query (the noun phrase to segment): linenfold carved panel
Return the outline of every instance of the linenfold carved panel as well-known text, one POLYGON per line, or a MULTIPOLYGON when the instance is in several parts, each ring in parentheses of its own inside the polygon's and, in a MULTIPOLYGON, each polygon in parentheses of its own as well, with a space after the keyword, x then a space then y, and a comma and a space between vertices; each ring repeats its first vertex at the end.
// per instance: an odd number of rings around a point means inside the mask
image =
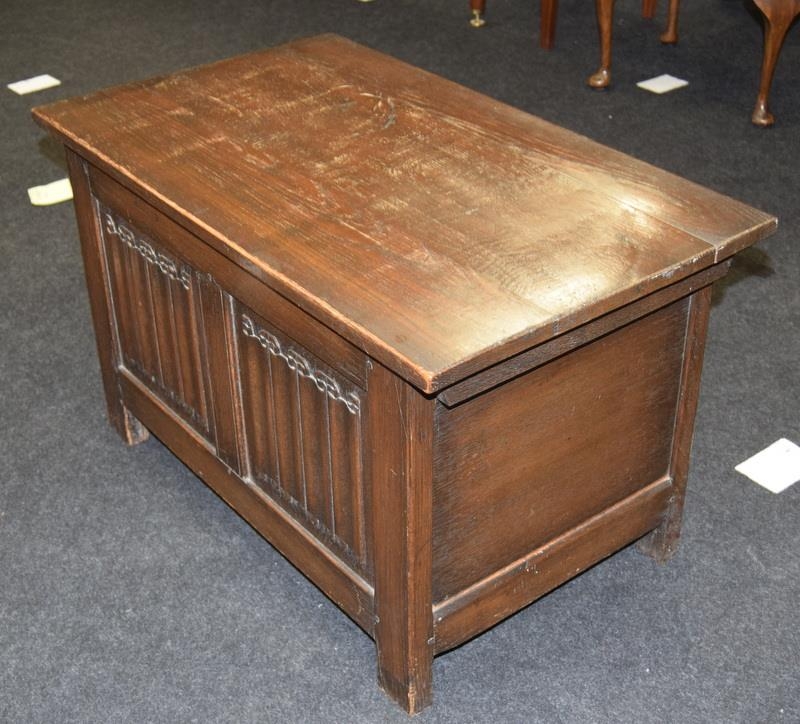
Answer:
POLYGON ((242 305, 237 305, 236 321, 238 329, 242 400, 251 479, 312 528, 314 532, 358 567, 364 568, 365 534, 363 488, 361 408, 364 391, 334 371, 309 352, 242 305))
POLYGON ((207 434, 209 430, 209 398, 204 375, 203 339, 200 321, 199 292, 193 269, 112 210, 98 202, 98 210, 103 234, 112 290, 121 363, 198 431, 207 434))
POLYGON ((243 314, 241 318, 242 322, 242 332, 247 336, 257 340, 262 347, 275 357, 283 359, 287 366, 299 376, 310 379, 320 392, 327 394, 331 399, 344 403, 350 413, 358 414, 360 410, 360 399, 358 394, 354 392, 343 393, 341 384, 331 375, 316 368, 300 353, 294 348, 283 345, 278 337, 265 329, 257 327, 248 316, 243 314))
POLYGON ((200 274, 176 254, 120 214, 98 201, 97 207, 109 273, 120 364, 215 446, 218 456, 270 496, 344 560, 363 573, 368 573, 363 473, 362 406, 365 391, 234 298, 207 274, 200 274), (245 440, 239 452, 220 431, 242 425, 245 440), (218 364, 234 367, 211 375, 208 368, 221 346, 226 350, 218 364), (227 394, 216 388, 225 378, 235 382, 227 394), (230 407, 217 409, 226 395, 234 395, 230 407), (228 347, 229 324, 234 324, 232 347, 228 347))

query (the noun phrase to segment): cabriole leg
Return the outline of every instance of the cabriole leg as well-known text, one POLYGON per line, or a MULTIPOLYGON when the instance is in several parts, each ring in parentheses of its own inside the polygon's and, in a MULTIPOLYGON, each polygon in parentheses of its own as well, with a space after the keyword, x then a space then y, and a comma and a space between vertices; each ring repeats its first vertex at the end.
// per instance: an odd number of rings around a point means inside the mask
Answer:
POLYGON ((612 29, 614 6, 614 0, 596 0, 595 5, 600 38, 601 60, 600 66, 596 72, 590 76, 587 82, 589 86, 598 89, 606 89, 610 84, 611 78, 610 73, 612 50, 612 29))
POLYGON ((471 18, 470 23, 472 27, 479 28, 485 25, 485 21, 484 17, 486 0, 470 0, 471 12, 471 18))
POLYGON ((670 0, 668 8, 668 16, 667 27, 660 37, 660 41, 665 44, 674 44, 678 42, 678 34, 677 30, 678 24, 679 7, 680 3, 679 0, 670 0))
POLYGON ((780 2, 776 0, 756 0, 756 4, 765 16, 765 25, 764 48, 759 91, 755 107, 751 119, 753 124, 763 127, 771 126, 774 122, 774 117, 768 109, 768 99, 777 60, 786 34, 795 17, 800 13, 800 0, 791 3, 787 0, 780 2))

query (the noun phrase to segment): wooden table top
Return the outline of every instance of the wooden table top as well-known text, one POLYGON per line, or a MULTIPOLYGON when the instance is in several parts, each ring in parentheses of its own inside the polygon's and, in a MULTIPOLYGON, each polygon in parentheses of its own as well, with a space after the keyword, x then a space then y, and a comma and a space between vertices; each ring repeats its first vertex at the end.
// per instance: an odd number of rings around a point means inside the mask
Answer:
POLYGON ((777 225, 773 217, 419 69, 336 36, 325 35, 34 109, 34 118, 74 149, 241 266, 427 393, 437 390, 721 260, 768 235, 777 225))

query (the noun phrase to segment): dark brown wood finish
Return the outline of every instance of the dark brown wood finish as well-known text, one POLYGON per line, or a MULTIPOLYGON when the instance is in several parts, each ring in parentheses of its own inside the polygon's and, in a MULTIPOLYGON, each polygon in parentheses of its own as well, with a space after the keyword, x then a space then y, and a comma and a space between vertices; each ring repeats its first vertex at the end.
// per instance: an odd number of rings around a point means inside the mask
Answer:
POLYGON ((417 712, 432 702, 433 629, 431 564, 432 548, 431 496, 434 437, 434 402, 377 363, 372 369, 369 381, 368 437, 370 448, 368 475, 372 485, 375 570, 375 602, 379 684, 410 713, 417 712))
POLYGON ((128 410, 122 399, 116 373, 121 353, 116 321, 114 315, 111 288, 100 228, 100 222, 94 208, 88 180, 86 163, 76 154, 67 149, 66 155, 74 197, 74 204, 79 232, 88 293, 107 408, 110 423, 128 445, 133 445, 146 440, 149 433, 128 410))
MULTIPOLYGON (((601 60, 599 69, 588 78, 587 85, 597 89, 605 89, 611 84, 611 72, 613 25, 613 19, 615 0, 595 0, 595 10, 598 24, 601 60)), ((677 43, 678 39, 677 32, 680 0, 669 0, 667 28, 660 36, 661 42, 667 44, 677 43)), ((656 0, 643 0, 642 16, 648 18, 653 17, 657 4, 656 0)))
POLYGON ((667 478, 662 478, 558 536, 458 593, 434 605, 434 624, 436 653, 447 651, 491 627, 644 534, 659 523, 671 492, 671 481, 667 478))
POLYGON ((758 126, 767 127, 774 123, 774 117, 768 108, 768 100, 775 68, 787 32, 800 12, 800 0, 754 0, 756 5, 763 14, 765 22, 764 45, 762 61, 760 84, 756 104, 751 118, 753 123, 758 126))
POLYGON ((438 399, 450 408, 478 394, 516 377, 622 326, 716 281, 727 273, 731 262, 722 262, 671 286, 644 297, 640 300, 583 325, 571 333, 562 335, 485 370, 449 387, 438 395, 438 399))
MULTIPOLYGON (((678 41, 678 24, 680 9, 680 0, 669 0, 667 15, 667 26, 660 36, 660 41, 665 44, 676 44, 678 41)), ((654 11, 655 9, 656 1, 653 0, 654 11)))
POLYGON ((766 215, 399 62, 340 39, 325 36, 106 92, 34 111, 40 120, 97 164, 118 180, 136 185, 145 199, 262 281, 426 392, 431 392, 718 261, 769 233, 775 222, 766 215))
POLYGON ((234 396, 235 374, 238 374, 238 361, 233 354, 231 325, 230 300, 213 278, 202 276, 198 279, 201 294, 202 330, 206 338, 205 347, 207 382, 211 394, 214 423, 214 442, 218 456, 233 470, 239 474, 243 474, 239 443, 242 437, 237 427, 239 416, 239 404, 234 396))
POLYGON ((180 414, 202 434, 211 435, 212 425, 205 349, 200 338, 200 306, 199 283, 195 270, 177 255, 139 230, 106 205, 98 202, 97 209, 99 214, 106 257, 109 261, 109 282, 117 321, 118 355, 119 364, 132 372, 145 384, 173 402, 180 414))
POLYGON ((679 534, 711 285, 728 269, 730 256, 774 230, 774 218, 428 74, 338 38, 326 36, 37 109, 34 116, 66 143, 110 422, 132 443, 152 431, 376 640, 379 683, 407 712, 417 712, 432 701, 432 656, 479 633, 612 552, 650 532, 641 547, 661 561, 673 553, 679 534))
MULTIPOLYGON (((558 0, 540 0, 540 47, 551 50, 554 44, 558 5, 558 0)), ((677 43, 677 24, 679 4, 678 0, 670 0, 668 14, 668 27, 661 36, 662 43, 677 43)), ((486 0, 470 0, 471 16, 471 25, 477 28, 485 26, 485 16, 486 0)), ((654 18, 658 0, 642 0, 642 18, 654 18)), ((604 42, 608 49, 608 61, 610 65, 611 34, 610 27, 608 27, 606 36, 601 33, 601 47, 604 42)))
MULTIPOLYGON (((775 69, 786 34, 800 12, 800 0, 754 0, 755 4, 764 16, 765 29, 760 82, 757 99, 751 118, 754 125, 766 127, 774 124, 774 117, 768 108, 768 100, 775 69)), ((599 31, 601 60, 599 69, 589 77, 587 84, 595 88, 604 89, 611 84, 612 31, 615 0, 596 0, 596 11, 599 31)), ((662 43, 673 44, 678 42, 678 20, 680 9, 680 0, 669 0, 667 27, 660 37, 662 43)), ((654 11, 656 0, 644 0, 651 3, 654 11)), ((544 0, 545 5, 555 0, 544 0)), ((643 7, 643 15, 650 17, 652 12, 647 16, 643 7)))
POLYGON ((691 297, 683 353, 683 368, 681 372, 680 394, 672 439, 672 451, 669 469, 673 484, 668 508, 660 525, 646 538, 639 542, 639 549, 663 563, 674 555, 680 534, 695 415, 698 401, 705 338, 707 331, 711 300, 711 288, 707 287, 691 297))
POLYGON ((215 454, 211 445, 185 425, 170 407, 156 397, 133 376, 123 372, 119 379, 126 401, 137 418, 162 441, 255 529, 260 533, 307 576, 367 633, 373 637, 375 625, 373 586, 339 558, 300 522, 258 487, 244 482, 215 454))
POLYGON ((555 39, 555 30, 557 19, 557 12, 558 4, 557 0, 542 0, 540 11, 540 47, 547 49, 552 49, 555 39))
POLYGON ((450 410, 440 409, 434 492, 434 601, 439 602, 470 586, 668 473, 688 304, 684 298, 660 310, 450 410))
POLYGON ((224 288, 236 287, 236 297, 263 317, 269 317, 278 328, 285 332, 291 331, 291 336, 308 349, 314 349, 317 356, 362 388, 366 383, 366 357, 363 352, 323 325, 249 274, 242 274, 242 269, 185 228, 159 212, 155 208, 96 168, 90 166, 88 172, 92 192, 101 203, 116 210, 117 214, 141 232, 140 236, 151 239, 157 238, 160 244, 171 257, 184 259, 191 269, 213 269, 215 277, 224 288))
POLYGON ((293 341, 247 307, 236 302, 232 313, 239 360, 237 368, 244 417, 241 436, 245 443, 250 478, 268 493, 277 497, 298 517, 307 521, 317 535, 360 571, 367 572, 370 567, 364 542, 366 535, 363 469, 362 418, 364 391, 326 365, 308 350, 293 341))

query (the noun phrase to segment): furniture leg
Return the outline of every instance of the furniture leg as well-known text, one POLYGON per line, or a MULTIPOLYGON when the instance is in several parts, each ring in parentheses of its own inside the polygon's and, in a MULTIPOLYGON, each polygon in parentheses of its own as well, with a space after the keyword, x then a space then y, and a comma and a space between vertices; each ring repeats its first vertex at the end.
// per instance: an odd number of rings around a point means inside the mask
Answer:
POLYGON ((665 44, 674 44, 678 42, 678 35, 677 31, 680 0, 670 0, 668 7, 668 16, 667 27, 660 37, 660 41, 665 44))
POLYGON ((369 478, 372 488, 372 527, 381 533, 373 535, 376 626, 375 631, 379 685, 411 715, 432 703, 432 664, 434 648, 432 592, 432 476, 434 403, 380 364, 374 363, 368 381, 368 438, 371 448, 369 478))
POLYGON ((643 0, 642 5, 642 17, 649 19, 654 17, 656 10, 657 4, 657 0, 643 0))
POLYGON ((486 0, 470 0, 471 12, 471 18, 470 23, 473 27, 478 28, 485 25, 485 21, 484 16, 486 0))
POLYGON ((93 205, 85 163, 73 151, 67 150, 66 155, 73 193, 87 283, 87 287, 106 402, 109 422, 128 445, 134 445, 147 439, 150 433, 127 409, 123 404, 116 371, 119 365, 117 357, 118 345, 111 315, 112 303, 100 226, 93 205))
POLYGON ((774 117, 768 109, 768 99, 777 60, 787 31, 794 19, 800 12, 800 0, 791 1, 787 0, 754 0, 765 17, 765 32, 760 84, 757 100, 751 119, 753 124, 763 127, 771 126, 774 122, 774 117))
POLYGON ((600 68, 586 80, 589 86, 598 89, 603 89, 609 86, 611 78, 610 72, 612 49, 612 31, 614 0, 595 0, 596 13, 600 36, 601 59, 600 68))
POLYGON ((705 342, 709 317, 712 289, 710 285, 694 293, 689 306, 678 406, 676 416, 674 438, 669 470, 673 488, 667 512, 661 524, 638 542, 639 550, 662 564, 674 555, 680 536, 695 416, 697 405, 705 342))
POLYGON ((542 0, 540 14, 540 47, 550 50, 553 47, 557 15, 557 10, 558 4, 557 0, 542 0))

